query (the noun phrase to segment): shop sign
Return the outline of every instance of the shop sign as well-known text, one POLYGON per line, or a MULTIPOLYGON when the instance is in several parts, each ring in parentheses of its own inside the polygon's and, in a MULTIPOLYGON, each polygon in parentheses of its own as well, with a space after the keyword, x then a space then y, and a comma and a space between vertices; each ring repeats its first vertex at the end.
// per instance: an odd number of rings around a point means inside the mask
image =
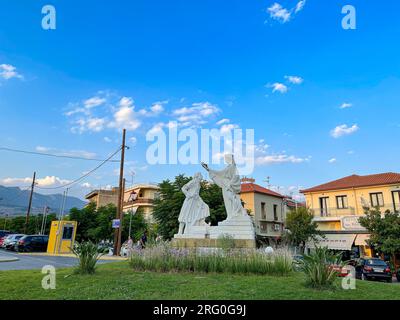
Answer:
POLYGON ((360 222, 359 221, 359 217, 353 216, 344 216, 346 217, 342 217, 342 228, 346 230, 365 230, 365 228, 361 226, 360 222))

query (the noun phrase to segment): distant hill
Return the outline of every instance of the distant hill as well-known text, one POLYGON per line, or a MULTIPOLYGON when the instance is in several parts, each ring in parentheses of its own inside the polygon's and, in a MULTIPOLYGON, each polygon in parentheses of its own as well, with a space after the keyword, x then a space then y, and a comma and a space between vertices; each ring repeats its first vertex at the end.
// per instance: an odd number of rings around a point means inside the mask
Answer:
MULTIPOLYGON (((30 190, 22 190, 18 187, 6 187, 0 185, 0 216, 5 213, 12 214, 25 214, 29 200, 30 190)), ((32 214, 42 213, 45 205, 51 208, 51 212, 59 213, 60 208, 63 196, 62 194, 57 194, 45 195, 34 192, 32 202, 32 214)), ((66 198, 65 213, 74 207, 81 208, 85 206, 86 202, 83 201, 76 197, 69 196, 66 198)))

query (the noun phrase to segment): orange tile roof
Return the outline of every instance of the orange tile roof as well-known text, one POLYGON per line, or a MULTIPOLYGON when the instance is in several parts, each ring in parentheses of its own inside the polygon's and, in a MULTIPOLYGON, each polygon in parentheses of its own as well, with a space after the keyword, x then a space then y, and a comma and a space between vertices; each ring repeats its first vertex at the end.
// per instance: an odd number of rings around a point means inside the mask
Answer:
POLYGON ((400 173, 387 172, 389 173, 386 173, 367 175, 362 176, 358 175, 352 175, 320 185, 300 191, 300 192, 305 193, 323 191, 343 189, 372 186, 380 185, 384 185, 395 184, 400 183, 400 173))
POLYGON ((241 186, 241 193, 248 193, 253 192, 265 194, 272 196, 283 198, 284 198, 284 196, 280 194, 269 189, 263 187, 259 185, 252 183, 242 183, 241 186))

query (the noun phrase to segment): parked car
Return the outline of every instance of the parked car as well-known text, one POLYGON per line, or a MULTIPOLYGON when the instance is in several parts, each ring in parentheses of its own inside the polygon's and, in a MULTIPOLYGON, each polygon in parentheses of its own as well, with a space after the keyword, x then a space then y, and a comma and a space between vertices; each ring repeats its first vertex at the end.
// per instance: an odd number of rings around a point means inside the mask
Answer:
POLYGON ((377 258, 360 258, 356 267, 356 278, 363 280, 368 280, 372 279, 377 280, 384 280, 388 282, 392 282, 392 273, 390 267, 384 260, 377 258))
POLYGON ((295 254, 297 255, 293 255, 293 266, 296 271, 300 270, 300 267, 304 259, 303 255, 299 254, 295 254))
POLYGON ((14 248, 19 239, 20 239, 25 235, 23 234, 11 234, 6 237, 5 238, 2 245, 2 248, 9 250, 14 250, 14 248))
POLYGON ((47 250, 48 240, 48 236, 42 235, 26 235, 21 238, 18 241, 15 245, 15 250, 19 252, 46 252, 47 250))
POLYGON ((12 233, 9 231, 4 230, 0 230, 0 247, 1 247, 3 243, 5 238, 10 234, 12 233))
POLYGON ((336 272, 338 277, 344 277, 348 276, 351 271, 347 266, 348 265, 342 266, 334 264, 333 264, 329 266, 331 270, 332 269, 336 272))
POLYGON ((399 268, 396 273, 396 278, 399 283, 400 281, 400 268, 399 268))

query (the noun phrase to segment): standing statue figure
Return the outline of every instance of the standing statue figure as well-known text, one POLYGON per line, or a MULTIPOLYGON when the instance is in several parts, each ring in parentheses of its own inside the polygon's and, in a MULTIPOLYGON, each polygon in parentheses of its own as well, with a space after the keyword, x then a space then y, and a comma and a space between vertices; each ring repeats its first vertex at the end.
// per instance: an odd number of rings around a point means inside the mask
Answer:
POLYGON ((209 172, 210 179, 211 178, 215 184, 222 188, 224 202, 227 214, 227 220, 239 217, 248 216, 246 211, 243 207, 239 196, 241 189, 241 183, 234 158, 233 154, 226 154, 225 157, 225 161, 227 165, 224 169, 219 171, 210 169, 207 164, 203 163, 202 162, 202 166, 209 172))
POLYGON ((207 204, 203 201, 199 195, 200 187, 200 183, 202 179, 201 173, 196 173, 193 178, 186 184, 182 187, 182 191, 186 196, 178 218, 179 224, 179 229, 178 234, 187 233, 188 227, 193 226, 198 226, 207 225, 205 221, 206 217, 210 216, 209 208, 207 204))

